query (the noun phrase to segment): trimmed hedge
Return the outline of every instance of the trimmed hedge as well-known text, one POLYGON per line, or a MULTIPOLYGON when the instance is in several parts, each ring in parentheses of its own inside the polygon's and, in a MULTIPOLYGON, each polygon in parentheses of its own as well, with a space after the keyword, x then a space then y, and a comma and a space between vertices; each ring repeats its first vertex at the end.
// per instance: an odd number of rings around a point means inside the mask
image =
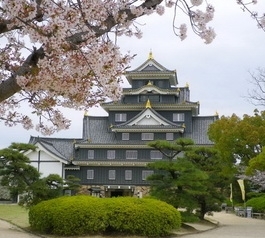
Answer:
POLYGON ((261 197, 256 197, 251 199, 247 201, 246 205, 253 208, 253 211, 256 212, 265 213, 265 196, 259 196, 261 197))
POLYGON ((74 196, 70 197, 62 197, 42 202, 31 208, 29 212, 29 222, 33 230, 48 234, 73 236, 74 235, 84 235, 114 232, 122 234, 127 234, 143 236, 165 236, 171 233, 173 229, 179 229, 181 225, 181 217, 179 212, 172 206, 164 202, 153 199, 141 199, 129 197, 107 198, 98 198, 87 196, 74 196))

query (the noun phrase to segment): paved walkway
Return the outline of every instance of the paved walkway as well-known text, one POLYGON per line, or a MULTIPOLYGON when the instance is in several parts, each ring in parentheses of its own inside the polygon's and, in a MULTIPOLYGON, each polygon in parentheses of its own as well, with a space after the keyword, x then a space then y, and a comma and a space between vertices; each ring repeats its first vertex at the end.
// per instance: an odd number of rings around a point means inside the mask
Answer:
MULTIPOLYGON (((224 212, 219 213, 214 213, 214 216, 208 217, 210 221, 211 220, 219 222, 219 226, 215 229, 211 229, 206 232, 202 232, 195 234, 191 234, 187 237, 191 238, 195 237, 196 238, 232 238, 236 237, 245 238, 265 238, 265 220, 256 219, 250 218, 239 217, 233 214, 229 214, 224 212)), ((200 231, 204 231, 207 230, 207 226, 198 226, 194 225, 195 228, 200 231)))
POLYGON ((39 238, 41 237, 37 236, 27 233, 23 230, 5 221, 1 220, 0 221, 0 238, 39 238))
MULTIPOLYGON (((216 226, 207 223, 193 224, 194 223, 188 224, 195 228, 192 232, 192 234, 183 230, 178 232, 176 237, 185 235, 189 238, 232 238, 236 237, 245 238, 265 238, 265 220, 262 220, 250 218, 245 218, 239 217, 233 214, 229 214, 224 212, 214 213, 214 216, 206 217, 214 223, 218 223, 220 225, 216 226)), ((21 229, 7 222, 0 220, 0 238, 39 238, 41 237, 31 234, 27 233, 21 229)), ((91 238, 100 238, 100 236, 88 236, 91 238)), ((131 237, 136 237, 135 235, 131 237)))

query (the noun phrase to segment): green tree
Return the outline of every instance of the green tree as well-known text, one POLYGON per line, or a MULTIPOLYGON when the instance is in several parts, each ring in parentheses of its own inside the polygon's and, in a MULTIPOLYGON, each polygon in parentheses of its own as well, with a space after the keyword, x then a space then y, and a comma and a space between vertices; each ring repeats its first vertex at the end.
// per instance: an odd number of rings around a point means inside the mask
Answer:
POLYGON ((244 180, 249 180, 251 183, 249 187, 258 190, 264 190, 265 174, 265 158, 263 148, 265 145, 265 111, 261 111, 255 110, 253 116, 245 115, 241 118, 233 114, 231 117, 221 117, 221 119, 211 124, 208 133, 209 137, 215 144, 215 148, 220 151, 223 163, 225 163, 227 168, 232 168, 227 173, 234 171, 235 176, 235 177, 244 176, 244 180), (246 177, 246 173, 251 176, 246 177), (238 172, 235 172, 236 168, 238 172))
POLYGON ((185 139, 181 138, 172 142, 165 140, 158 140, 148 143, 148 147, 149 146, 158 150, 167 158, 168 158, 170 162, 172 162, 174 158, 182 152, 186 151, 191 150, 192 147, 191 146, 195 143, 190 139, 185 139))
POLYGON ((230 117, 221 117, 221 119, 216 121, 212 124, 210 126, 208 133, 210 139, 215 143, 215 147, 220 151, 223 160, 231 164, 239 163, 240 165, 247 166, 249 162, 249 160, 261 153, 262 148, 265 144, 265 111, 260 112, 256 111, 254 116, 244 115, 242 119, 234 114, 230 117))
POLYGON ((7 187, 13 200, 16 200, 17 196, 27 190, 30 185, 38 180, 40 176, 39 172, 32 166, 29 164, 30 160, 22 153, 30 149, 35 150, 36 147, 34 145, 13 143, 9 146, 10 147, 0 150, 0 156, 3 166, 0 170, 0 174, 2 177, 1 181, 1 185, 7 187))
POLYGON ((40 178, 29 186, 27 188, 24 192, 22 196, 19 204, 28 207, 35 205, 42 201, 51 199, 59 197, 63 195, 63 187, 64 183, 62 178, 57 174, 51 174, 46 177, 42 178, 40 178))
POLYGON ((208 175, 204 172, 194 166, 191 161, 187 160, 184 156, 183 152, 192 150, 193 141, 189 139, 179 139, 173 142, 165 141, 158 141, 150 142, 148 145, 160 151, 169 160, 165 160, 152 163, 149 164, 148 167, 153 169, 157 172, 147 178, 151 183, 151 189, 150 193, 151 195, 171 204, 176 207, 183 207, 187 208, 191 210, 197 208, 196 195, 204 194, 206 190, 202 182, 208 179, 208 175), (177 157, 177 155, 182 155, 182 156, 177 157))
POLYGON ((80 179, 76 177, 73 175, 68 175, 66 179, 64 181, 64 190, 71 190, 72 194, 76 194, 80 189, 81 187, 80 183, 80 179))
POLYGON ((57 174, 51 174, 46 177, 42 177, 35 167, 31 166, 29 158, 25 156, 23 152, 30 150, 34 150, 37 148, 35 146, 30 144, 16 143, 12 143, 10 147, 0 150, 0 157, 2 162, 4 166, 0 170, 0 174, 2 177, 1 181, 1 185, 7 187, 13 199, 16 199, 19 194, 21 198, 18 204, 28 207, 36 204, 42 201, 58 197, 63 195, 64 187, 76 191, 80 185, 78 184, 79 180, 73 176, 68 177, 65 181, 57 174))
POLYGON ((203 188, 203 192, 200 194, 195 194, 194 198, 199 206, 199 218, 203 219, 205 214, 210 211, 217 211, 221 208, 217 204, 225 200, 224 191, 228 186, 234 174, 227 174, 223 164, 222 160, 218 151, 212 148, 198 147, 193 150, 186 153, 186 157, 188 161, 192 162, 195 167, 200 170, 207 174, 208 178, 209 179, 201 181, 203 188))
POLYGON ((153 196, 170 204, 177 208, 182 207, 187 208, 190 210, 197 208, 197 204, 194 198, 195 194, 199 194, 204 193, 205 188, 202 186, 202 182, 208 178, 206 173, 204 173, 196 168, 192 163, 188 161, 184 158, 178 158, 177 160, 170 163, 167 161, 162 161, 151 163, 147 166, 157 171, 158 172, 148 177, 148 179, 151 183, 151 187, 150 192, 151 196, 153 196))

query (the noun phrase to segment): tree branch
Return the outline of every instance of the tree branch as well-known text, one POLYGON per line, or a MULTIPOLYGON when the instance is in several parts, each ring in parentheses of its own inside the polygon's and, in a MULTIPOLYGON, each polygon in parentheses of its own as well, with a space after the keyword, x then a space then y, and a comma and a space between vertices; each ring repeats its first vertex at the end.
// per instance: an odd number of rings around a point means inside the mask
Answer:
MULTIPOLYGON (((43 47, 41 47, 37 50, 34 50, 27 58, 25 61, 19 68, 14 75, 11 76, 0 84, 0 102, 2 102, 21 90, 21 87, 17 83, 16 77, 25 75, 31 73, 31 67, 36 66, 39 60, 40 59, 45 57, 45 53, 43 47)), ((95 37, 99 37, 110 31, 114 26, 118 24, 111 14, 101 25, 107 26, 103 29, 99 26, 91 26, 91 28, 95 33, 95 37)), ((81 32, 77 33, 66 39, 73 47, 80 44, 85 41, 84 36, 88 34, 88 30, 87 32, 81 32)), ((149 8, 154 8, 164 0, 147 0, 138 7, 146 8, 151 9, 149 8)), ((2 20, 0 23, 0 34, 17 29, 20 28, 15 26, 11 29, 7 29, 7 21, 2 20)), ((120 9, 120 14, 126 13, 127 17, 125 20, 130 21, 138 17, 129 10, 131 9, 120 9)), ((34 20, 42 21, 42 14, 38 8, 38 13, 34 20)))

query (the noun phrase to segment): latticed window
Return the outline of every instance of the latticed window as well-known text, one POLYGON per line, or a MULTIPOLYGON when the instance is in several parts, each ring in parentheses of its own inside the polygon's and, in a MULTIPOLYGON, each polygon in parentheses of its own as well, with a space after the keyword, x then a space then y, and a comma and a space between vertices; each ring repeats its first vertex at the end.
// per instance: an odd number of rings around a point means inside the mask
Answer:
POLYGON ((116 171, 114 170, 109 170, 109 177, 108 175, 109 179, 110 180, 115 180, 116 178, 116 171))
POLYGON ((172 133, 166 133, 166 140, 174 140, 174 134, 172 133))
POLYGON ((155 171, 149 170, 143 170, 142 173, 142 180, 146 180, 148 176, 152 175, 154 172, 155 171))
POLYGON ((122 140, 129 140, 129 133, 122 133, 122 140))
POLYGON ((132 170, 125 170, 125 180, 132 180, 132 170))
POLYGON ((107 159, 115 159, 115 150, 108 150, 107 153, 107 159))
POLYGON ((142 140, 154 140, 154 133, 143 133, 141 134, 142 140))
POLYGON ((94 150, 88 150, 88 159, 94 159, 94 150))
POLYGON ((94 170, 87 170, 87 179, 94 179, 94 170))
POLYGON ((176 122, 184 122, 185 120, 185 118, 184 113, 173 113, 173 121, 176 122))
POLYGON ((162 159, 163 156, 161 152, 156 150, 152 150, 151 152, 150 150, 150 155, 151 159, 162 159))
POLYGON ((125 113, 116 113, 115 116, 115 121, 118 122, 125 122, 127 119, 127 114, 125 113))
POLYGON ((137 159, 137 150, 127 150, 126 153, 126 159, 137 159))

